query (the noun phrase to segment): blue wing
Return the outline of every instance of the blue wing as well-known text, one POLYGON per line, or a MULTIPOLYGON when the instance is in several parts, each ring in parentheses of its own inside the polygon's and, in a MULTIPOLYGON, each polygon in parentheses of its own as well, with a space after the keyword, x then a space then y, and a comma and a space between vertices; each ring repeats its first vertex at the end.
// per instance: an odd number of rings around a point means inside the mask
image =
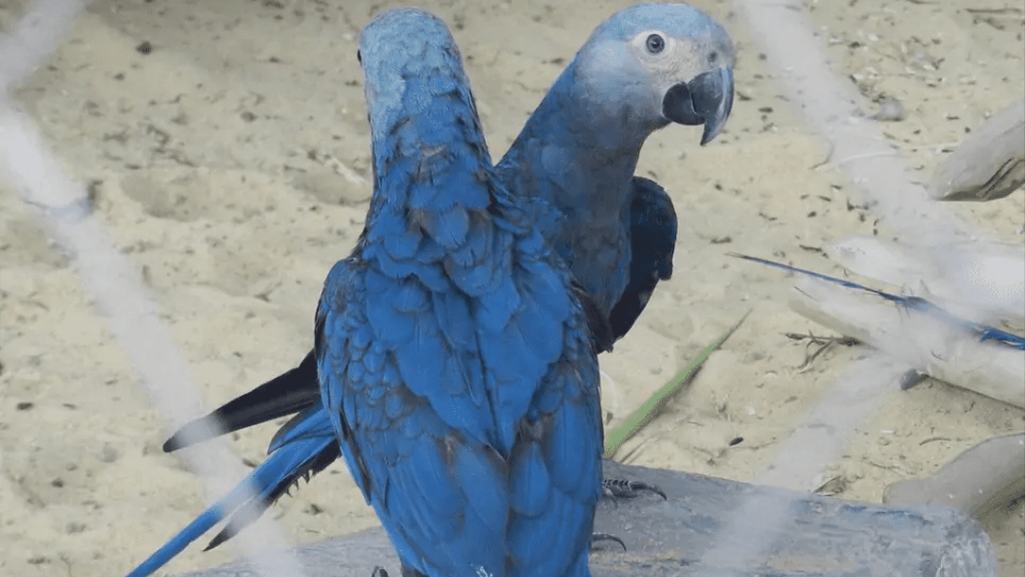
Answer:
POLYGON ((324 403, 342 442, 342 452, 368 502, 375 507, 405 566, 427 575, 471 574, 479 566, 492 574, 555 575, 587 556, 591 519, 600 481, 601 422, 598 409, 596 364, 584 321, 562 328, 573 309, 565 287, 552 268, 535 263, 519 277, 500 282, 503 287, 474 300, 455 293, 431 293, 416 282, 391 280, 352 261, 341 261, 330 274, 318 314, 316 349, 324 403))
POLYGON ((671 199, 664 189, 653 181, 640 177, 634 177, 631 182, 631 205, 630 218, 631 256, 627 286, 611 311, 609 320, 614 341, 627 333, 646 306, 655 287, 660 280, 667 280, 672 276, 674 251, 677 234, 677 218, 671 199))
MULTIPOLYGON (((209 413, 186 424, 165 441, 162 448, 166 452, 172 452, 210 439, 214 435, 230 433, 267 422, 302 411, 314 406, 320 406, 321 401, 315 354, 312 349, 298 366, 258 386, 251 391, 233 399, 209 413), (210 427, 215 423, 219 428, 210 427)), ((593 298, 578 285, 574 285, 574 293, 583 305, 593 349, 598 353, 611 350, 614 341, 623 336, 645 305, 639 303, 630 308, 634 313, 624 313, 619 317, 618 332, 602 312, 593 298)), ((672 261, 671 253, 663 261, 651 263, 662 275, 671 273, 672 261)), ((639 287, 635 292, 628 289, 627 294, 640 294, 646 284, 632 282, 630 286, 639 287)), ((636 269, 642 274, 650 274, 651 267, 640 265, 636 269)), ((664 254, 652 251, 653 255, 664 254)))

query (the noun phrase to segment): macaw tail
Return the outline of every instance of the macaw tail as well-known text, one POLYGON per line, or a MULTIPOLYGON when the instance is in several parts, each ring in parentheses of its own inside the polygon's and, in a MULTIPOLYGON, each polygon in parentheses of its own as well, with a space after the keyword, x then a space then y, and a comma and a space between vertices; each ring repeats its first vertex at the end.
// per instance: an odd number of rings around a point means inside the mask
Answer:
POLYGON ((151 575, 218 523, 227 519, 227 524, 211 541, 205 550, 209 550, 229 539, 258 518, 272 504, 302 478, 306 479, 322 470, 340 456, 331 422, 319 403, 291 419, 274 438, 269 448, 270 455, 235 488, 211 506, 130 573, 126 577, 143 577, 151 575))

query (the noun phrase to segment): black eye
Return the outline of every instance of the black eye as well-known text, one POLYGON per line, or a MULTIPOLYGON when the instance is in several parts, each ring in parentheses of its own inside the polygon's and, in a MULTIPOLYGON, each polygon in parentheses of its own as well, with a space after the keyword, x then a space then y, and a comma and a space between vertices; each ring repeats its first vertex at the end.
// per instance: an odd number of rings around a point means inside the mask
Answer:
POLYGON ((650 34, 646 40, 646 47, 649 53, 656 54, 662 52, 665 46, 665 41, 659 34, 650 34))
POLYGON ((717 61, 719 56, 718 52, 714 51, 709 55, 709 63, 714 65, 717 61))
POLYGON ((357 59, 360 64, 362 64, 361 52, 358 49, 357 51, 357 59))

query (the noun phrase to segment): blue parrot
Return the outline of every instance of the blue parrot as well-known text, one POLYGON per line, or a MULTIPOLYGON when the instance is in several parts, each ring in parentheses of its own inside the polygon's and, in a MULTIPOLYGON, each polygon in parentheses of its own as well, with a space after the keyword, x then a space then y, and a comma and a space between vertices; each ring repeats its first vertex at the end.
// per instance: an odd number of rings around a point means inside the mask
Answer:
POLYGON ((550 248, 532 218, 495 176, 456 44, 443 22, 420 10, 400 9, 376 17, 361 34, 360 49, 371 128, 375 190, 365 230, 350 257, 337 263, 328 276, 316 315, 315 345, 321 397, 348 467, 368 502, 374 507, 402 562, 403 572, 435 577, 463 575, 585 577, 595 508, 601 492, 602 433, 597 359, 581 298, 590 298, 575 286, 563 261, 550 248))
MULTIPOLYGON (((551 205, 551 214, 537 220, 547 226, 546 236, 570 267, 577 281, 592 295, 602 311, 609 315, 623 297, 646 303, 646 296, 626 294, 627 285, 653 289, 650 274, 670 276, 677 223, 668 194, 654 182, 633 176, 643 144, 652 133, 673 123, 704 126, 701 144, 709 143, 722 129, 732 109, 734 86, 732 71, 734 53, 730 37, 717 22, 699 10, 684 4, 637 4, 615 14, 599 26, 555 82, 497 167, 507 185, 520 197, 541 199, 551 205), (631 237, 638 236, 654 252, 635 254, 631 237), (632 278, 634 271, 642 272, 642 278, 632 278)), ((620 329, 633 325, 630 318, 620 329)))
MULTIPOLYGON (((733 97, 733 47, 724 29, 706 14, 684 4, 636 5, 618 12, 598 27, 549 92, 495 171, 495 177, 531 216, 533 225, 564 260, 583 290, 593 349, 603 352, 628 331, 645 306, 657 282, 671 276, 677 219, 669 196, 655 181, 633 176, 640 150, 648 135, 669 124, 704 125, 702 145, 712 140, 721 130, 731 110, 733 97)), ((200 422, 218 421, 224 433, 297 413, 273 438, 267 460, 251 474, 252 483, 261 490, 257 498, 243 502, 233 493, 212 507, 167 544, 130 577, 149 574, 222 519, 229 521, 207 548, 214 547, 237 532, 298 481, 320 471, 340 455, 320 389, 316 349, 295 368, 228 403, 177 432, 163 446, 169 452, 205 439, 196 433, 200 422)), ((630 496, 639 490, 659 490, 641 483, 608 482, 605 489, 616 496, 630 496)))

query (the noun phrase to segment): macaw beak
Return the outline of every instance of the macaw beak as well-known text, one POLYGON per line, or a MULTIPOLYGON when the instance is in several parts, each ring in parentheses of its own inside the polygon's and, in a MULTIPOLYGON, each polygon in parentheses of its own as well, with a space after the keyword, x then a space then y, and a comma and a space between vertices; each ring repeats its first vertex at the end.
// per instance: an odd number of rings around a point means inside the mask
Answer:
POLYGON ((721 68, 700 74, 688 82, 676 84, 667 91, 663 98, 662 111, 666 118, 677 123, 687 125, 705 125, 700 145, 705 145, 717 136, 725 124, 731 112, 734 96, 734 82, 732 70, 728 67, 721 68))

